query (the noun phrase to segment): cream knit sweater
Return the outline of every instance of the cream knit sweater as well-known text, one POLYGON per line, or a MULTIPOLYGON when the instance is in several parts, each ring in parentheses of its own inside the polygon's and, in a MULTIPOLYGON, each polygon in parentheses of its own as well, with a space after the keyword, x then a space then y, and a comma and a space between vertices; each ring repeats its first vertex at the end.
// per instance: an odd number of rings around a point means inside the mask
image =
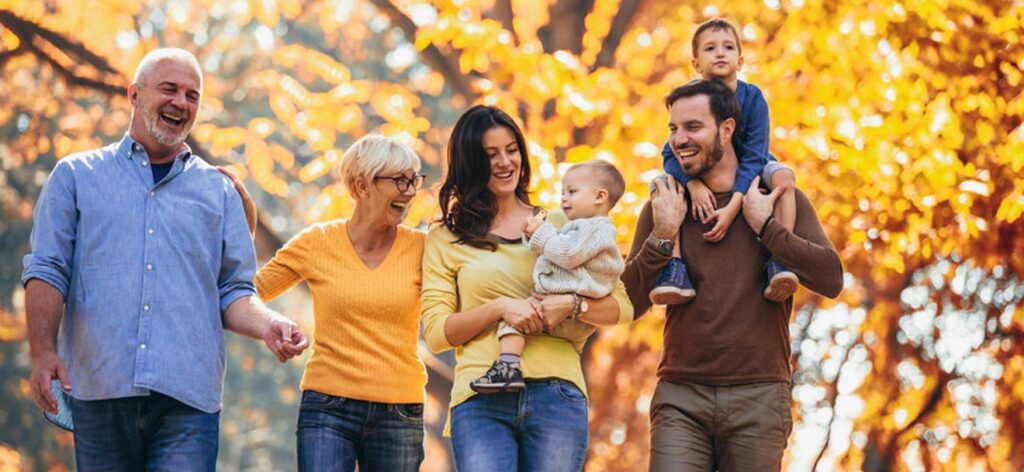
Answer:
POLYGON ((535 231, 529 241, 530 250, 539 255, 533 274, 535 288, 538 292, 547 294, 573 293, 592 298, 600 298, 612 293, 624 268, 624 263, 616 243, 617 232, 610 218, 605 216, 571 220, 557 231, 552 224, 546 222, 535 231))

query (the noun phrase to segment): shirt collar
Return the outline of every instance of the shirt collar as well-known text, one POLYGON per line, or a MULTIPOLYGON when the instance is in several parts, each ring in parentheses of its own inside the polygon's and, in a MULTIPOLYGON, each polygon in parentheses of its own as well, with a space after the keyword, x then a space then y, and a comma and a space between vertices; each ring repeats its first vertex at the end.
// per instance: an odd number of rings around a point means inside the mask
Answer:
MULTIPOLYGON (((149 158, 144 147, 130 136, 126 131, 118 147, 118 154, 123 156, 129 159, 133 159, 136 154, 149 158)), ((189 145, 185 142, 183 150, 176 155, 175 160, 179 159, 187 163, 193 155, 189 145)))

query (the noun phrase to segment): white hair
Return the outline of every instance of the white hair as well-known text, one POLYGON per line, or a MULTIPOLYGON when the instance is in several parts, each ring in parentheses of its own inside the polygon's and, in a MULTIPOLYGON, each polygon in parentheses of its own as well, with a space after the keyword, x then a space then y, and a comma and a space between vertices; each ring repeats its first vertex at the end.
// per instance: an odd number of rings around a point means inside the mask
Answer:
POLYGON ((355 183, 360 180, 369 181, 376 177, 388 174, 418 172, 421 168, 421 160, 408 144, 396 138, 372 133, 364 136, 351 145, 344 154, 340 172, 343 183, 350 193, 354 195, 355 183))
POLYGON ((178 48, 159 48, 147 53, 140 62, 135 72, 133 83, 137 84, 159 63, 165 60, 175 60, 187 64, 193 68, 199 80, 200 89, 202 87, 203 75, 197 58, 190 52, 186 50, 178 48))

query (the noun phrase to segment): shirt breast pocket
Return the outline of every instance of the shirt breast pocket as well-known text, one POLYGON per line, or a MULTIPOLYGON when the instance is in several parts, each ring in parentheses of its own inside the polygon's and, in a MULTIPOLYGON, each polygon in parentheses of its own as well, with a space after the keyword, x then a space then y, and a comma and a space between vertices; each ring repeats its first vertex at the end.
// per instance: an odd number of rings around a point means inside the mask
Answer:
POLYGON ((219 253, 222 239, 222 223, 223 215, 214 208, 200 202, 185 201, 175 206, 172 219, 168 224, 172 231, 171 242, 186 254, 197 257, 209 257, 219 253))

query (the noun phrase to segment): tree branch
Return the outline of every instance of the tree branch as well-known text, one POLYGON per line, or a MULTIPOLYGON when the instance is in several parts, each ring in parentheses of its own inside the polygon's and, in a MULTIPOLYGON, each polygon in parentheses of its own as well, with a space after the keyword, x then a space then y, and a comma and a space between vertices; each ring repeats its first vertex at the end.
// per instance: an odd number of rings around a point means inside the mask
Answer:
POLYGON ((2 69, 8 60, 14 57, 28 52, 27 48, 26 48, 24 43, 20 43, 17 48, 8 51, 0 52, 0 69, 2 69))
POLYGON ((935 387, 930 394, 925 404, 915 417, 902 428, 894 433, 894 438, 897 439, 916 425, 922 421, 935 410, 943 396, 947 385, 951 378, 950 374, 940 371, 935 387))
POLYGON ((836 417, 835 406, 838 396, 838 383, 840 379, 843 366, 847 363, 849 352, 856 343, 847 347, 844 352, 840 361, 835 380, 830 386, 829 403, 832 411, 825 434, 825 441, 814 462, 811 471, 816 471, 819 463, 822 459, 829 446, 831 437, 831 429, 834 423, 836 417))
POLYGON ((582 40, 586 30, 585 19, 593 8, 594 0, 559 0, 549 8, 549 23, 538 30, 537 35, 541 41, 545 52, 552 53, 558 50, 566 50, 578 55, 582 52, 582 40))
POLYGON ((58 74, 62 76, 69 85, 90 89, 103 91, 111 95, 123 95, 127 93, 127 88, 122 86, 112 85, 102 81, 76 75, 76 74, 32 43, 25 43, 30 51, 34 53, 37 57, 51 66, 58 74))
POLYGON ((622 38, 644 2, 641 0, 622 0, 619 6, 619 9, 613 19, 609 32, 602 42, 602 47, 591 69, 593 71, 603 67, 611 67, 614 62, 616 52, 622 38))
MULTIPOLYGON (((459 70, 458 63, 459 52, 449 55, 445 55, 435 46, 430 44, 420 53, 424 61, 432 68, 443 76, 456 93, 460 95, 469 102, 474 102, 479 96, 473 91, 468 77, 459 70)), ((402 31, 407 41, 415 43, 418 29, 414 22, 389 0, 370 0, 374 5, 388 16, 392 23, 402 31)))
POLYGON ((84 62, 91 65, 101 72, 118 75, 119 73, 103 58, 89 50, 83 45, 41 25, 22 18, 7 10, 0 10, 0 22, 6 26, 24 42, 29 42, 32 37, 38 37, 48 42, 77 62, 84 62))
POLYGON ((494 9, 493 10, 493 16, 502 24, 503 28, 510 32, 513 38, 513 42, 516 46, 520 44, 519 38, 514 26, 514 15, 511 0, 496 0, 494 9))

